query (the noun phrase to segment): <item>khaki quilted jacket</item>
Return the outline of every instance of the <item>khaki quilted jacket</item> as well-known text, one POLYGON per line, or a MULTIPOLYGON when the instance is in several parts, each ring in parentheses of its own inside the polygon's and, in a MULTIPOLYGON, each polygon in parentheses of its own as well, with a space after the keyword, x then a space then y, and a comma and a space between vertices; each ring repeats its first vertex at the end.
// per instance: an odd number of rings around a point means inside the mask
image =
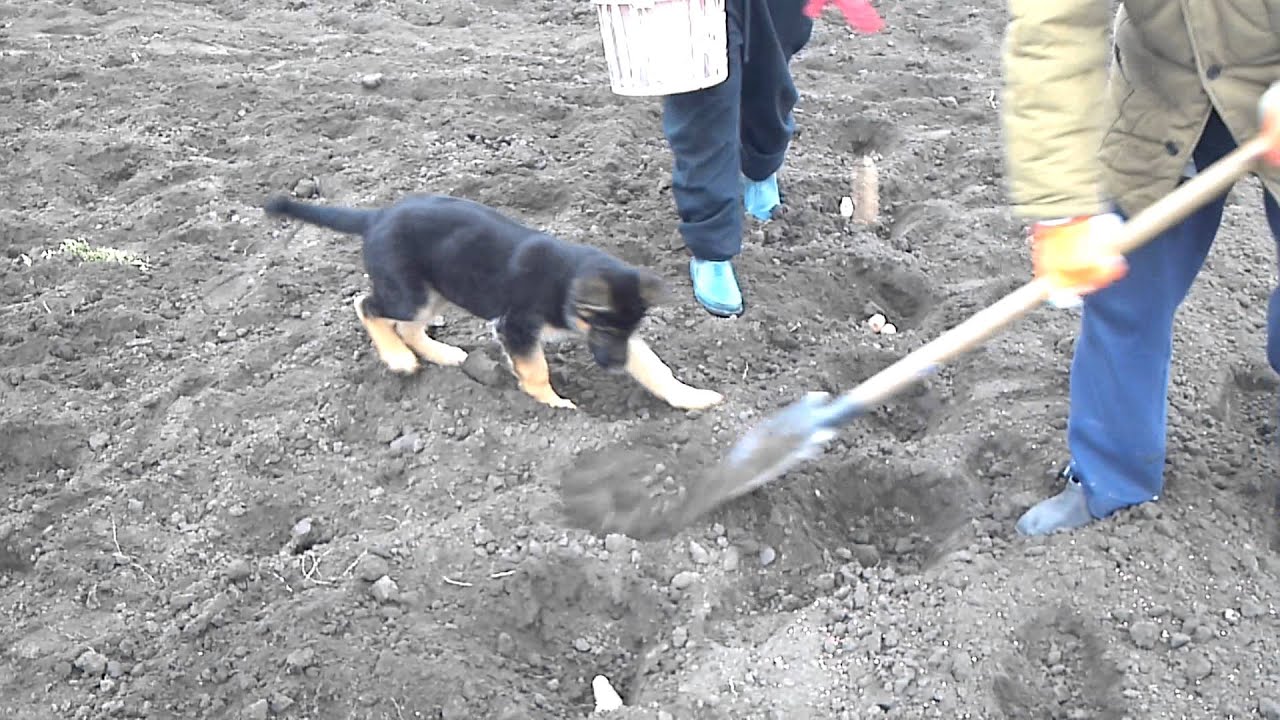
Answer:
MULTIPOLYGON (((1120 0, 1120 9, 1113 18, 1110 0, 1010 0, 1011 16, 1004 43, 1005 83, 1002 111, 1008 186, 1016 214, 1028 220, 1102 212, 1110 200, 1130 217, 1175 188, 1188 165, 1198 138, 1214 107, 1239 143, 1258 133, 1257 101, 1270 84, 1280 80, 1280 0, 1120 0)), ((1280 173, 1268 168, 1260 174, 1267 189, 1280 198, 1280 173)))

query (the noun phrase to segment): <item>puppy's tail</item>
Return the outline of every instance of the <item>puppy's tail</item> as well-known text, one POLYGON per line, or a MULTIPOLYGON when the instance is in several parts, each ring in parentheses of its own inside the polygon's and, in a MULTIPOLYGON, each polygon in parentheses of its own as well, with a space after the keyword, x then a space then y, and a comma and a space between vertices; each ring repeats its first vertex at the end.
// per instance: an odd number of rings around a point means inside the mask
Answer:
POLYGON ((302 203, 281 195, 277 195, 269 198, 264 205, 264 211, 271 215, 291 217, 306 222, 350 234, 363 234, 382 211, 377 209, 361 209, 315 205, 307 203, 302 203))

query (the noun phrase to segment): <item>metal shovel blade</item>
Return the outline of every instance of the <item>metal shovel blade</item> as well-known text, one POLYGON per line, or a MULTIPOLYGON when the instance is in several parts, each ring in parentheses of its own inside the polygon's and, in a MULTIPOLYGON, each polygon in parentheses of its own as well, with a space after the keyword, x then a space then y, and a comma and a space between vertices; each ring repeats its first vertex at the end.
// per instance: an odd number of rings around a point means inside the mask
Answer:
POLYGON ((706 509, 747 493, 780 477, 797 464, 817 458, 836 435, 828 408, 829 393, 811 392, 771 415, 744 435, 734 446, 712 475, 714 482, 703 482, 691 490, 706 509))

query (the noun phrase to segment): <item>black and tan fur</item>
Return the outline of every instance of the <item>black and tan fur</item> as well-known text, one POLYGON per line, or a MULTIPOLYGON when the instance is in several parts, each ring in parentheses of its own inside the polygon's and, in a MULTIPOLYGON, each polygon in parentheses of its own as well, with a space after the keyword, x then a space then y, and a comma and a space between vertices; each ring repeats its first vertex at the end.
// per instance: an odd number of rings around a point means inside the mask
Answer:
POLYGON ((449 305, 491 321, 521 390, 539 401, 553 407, 575 407, 552 388, 541 342, 550 334, 569 333, 585 337, 596 364, 609 370, 623 369, 658 398, 679 409, 702 409, 721 402, 721 394, 681 383, 635 331, 647 312, 665 294, 660 279, 651 272, 631 266, 596 248, 569 242, 529 228, 480 203, 443 195, 412 195, 384 208, 365 209, 312 205, 276 195, 264 205, 270 215, 286 216, 363 238, 362 255, 372 289, 354 300, 355 311, 381 360, 394 372, 408 374, 419 369, 418 357, 441 366, 458 366, 468 357, 466 351, 430 337, 425 330, 449 305))

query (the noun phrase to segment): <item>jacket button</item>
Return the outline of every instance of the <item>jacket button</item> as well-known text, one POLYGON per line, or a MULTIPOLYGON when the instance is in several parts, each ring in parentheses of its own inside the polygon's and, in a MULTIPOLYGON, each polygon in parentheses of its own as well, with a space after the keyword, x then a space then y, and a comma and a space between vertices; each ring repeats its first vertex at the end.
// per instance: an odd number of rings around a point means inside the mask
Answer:
POLYGON ((1220 75, 1222 69, 1220 65, 1215 64, 1210 66, 1206 69, 1206 75, 1209 80, 1216 80, 1220 75))
POLYGON ((1172 156, 1176 156, 1179 152, 1179 148, 1177 144, 1172 141, 1166 141, 1165 146, 1166 151, 1172 156))

